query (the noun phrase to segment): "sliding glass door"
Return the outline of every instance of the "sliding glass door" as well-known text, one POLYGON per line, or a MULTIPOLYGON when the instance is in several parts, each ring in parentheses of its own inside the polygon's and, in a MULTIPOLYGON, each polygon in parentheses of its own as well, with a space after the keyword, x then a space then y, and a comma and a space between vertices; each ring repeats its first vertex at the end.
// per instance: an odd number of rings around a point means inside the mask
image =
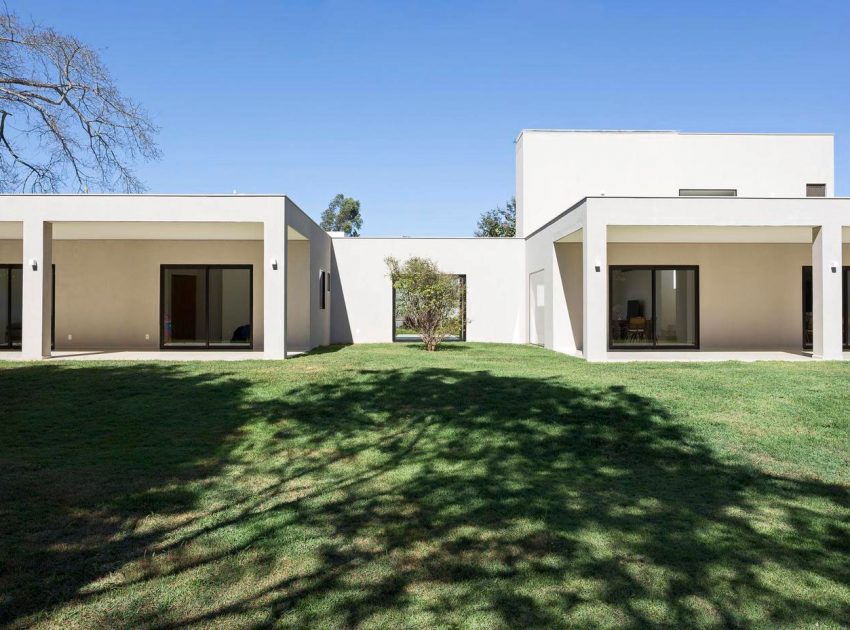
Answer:
POLYGON ((0 348, 5 349, 21 348, 22 303, 22 267, 18 265, 0 265, 0 348))
POLYGON ((161 348, 253 348, 252 322, 253 302, 252 265, 162 265, 161 273, 161 348))
POLYGON ((610 266, 609 271, 609 348, 614 349, 660 349, 699 348, 698 287, 698 266, 610 266))
MULTIPOLYGON (((802 304, 803 308, 802 317, 803 330, 802 331, 803 347, 810 350, 813 345, 813 289, 812 266, 804 266, 802 274, 802 304)), ((850 349, 850 267, 844 266, 842 270, 842 317, 843 325, 842 336, 844 349, 850 349)))
MULTIPOLYGON (((21 349, 22 327, 23 279, 23 269, 21 264, 0 264, 0 350, 21 349)), ((55 339, 55 289, 56 275, 54 264, 52 289, 53 293, 51 320, 51 347, 53 347, 55 339)))

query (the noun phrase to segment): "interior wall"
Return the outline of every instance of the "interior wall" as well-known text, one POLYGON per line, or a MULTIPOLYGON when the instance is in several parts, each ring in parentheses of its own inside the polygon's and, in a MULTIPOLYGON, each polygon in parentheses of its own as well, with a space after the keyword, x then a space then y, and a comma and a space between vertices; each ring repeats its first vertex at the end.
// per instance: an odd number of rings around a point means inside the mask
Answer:
POLYGON ((561 284, 566 302, 567 312, 570 327, 577 351, 581 351, 583 346, 583 278, 582 243, 555 243, 556 260, 561 280, 561 284))
MULTIPOLYGON (((160 264, 253 264, 253 315, 254 349, 263 349, 263 242, 258 241, 98 240, 56 240, 53 244, 53 260, 56 271, 56 350, 96 349, 158 349, 160 341, 160 264)), ((18 241, 0 241, 0 262, 20 264, 22 259, 22 242, 18 241)))
POLYGON ((311 345, 310 338, 311 276, 310 261, 310 242, 305 240, 290 240, 288 244, 287 263, 287 349, 295 351, 303 351, 309 349, 311 345))
MULTIPOLYGON (((608 265, 699 265, 699 311, 700 345, 702 349, 799 348, 802 343, 802 267, 812 264, 812 247, 808 244, 744 244, 722 243, 693 244, 647 243, 610 243, 608 247, 608 265)), ((844 246, 844 264, 850 264, 850 247, 844 246)))

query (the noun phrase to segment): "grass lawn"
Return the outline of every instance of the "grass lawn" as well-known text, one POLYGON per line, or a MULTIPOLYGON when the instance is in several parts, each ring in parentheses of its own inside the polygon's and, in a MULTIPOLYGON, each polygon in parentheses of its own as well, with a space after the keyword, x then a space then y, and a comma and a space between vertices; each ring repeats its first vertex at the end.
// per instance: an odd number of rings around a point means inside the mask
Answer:
POLYGON ((285 362, 201 363, 51 362, 0 366, 0 625, 66 627, 443 626, 807 626, 832 627, 850 624, 850 363, 656 364, 593 365, 534 347, 454 343, 433 354, 410 344, 332 348, 285 362))

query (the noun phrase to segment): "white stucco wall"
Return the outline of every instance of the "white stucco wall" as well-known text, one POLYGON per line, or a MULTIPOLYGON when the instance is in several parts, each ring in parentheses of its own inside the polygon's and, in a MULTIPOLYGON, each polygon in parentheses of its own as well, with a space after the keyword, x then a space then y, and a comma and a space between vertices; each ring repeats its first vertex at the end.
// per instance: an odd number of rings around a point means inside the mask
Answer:
POLYGON ((333 238, 334 262, 332 269, 333 309, 332 341, 338 343, 387 342, 392 340, 392 291, 384 259, 390 255, 402 260, 415 256, 432 258, 445 273, 465 274, 467 278, 467 340, 473 341, 526 343, 526 312, 524 242, 518 239, 452 238, 361 238, 333 238))
MULTIPOLYGON (((301 350, 329 344, 331 336, 331 316, 332 310, 331 299, 327 301, 325 310, 320 308, 320 295, 319 276, 320 270, 328 271, 331 267, 332 238, 323 230, 290 199, 286 198, 285 202, 287 227, 295 230, 309 241, 308 251, 305 255, 302 250, 299 266, 302 279, 291 291, 287 291, 286 297, 289 311, 289 301, 293 300, 309 302, 309 335, 305 336, 302 320, 299 334, 293 338, 292 350, 301 350), (304 285, 309 270, 309 283, 304 285), (306 338, 310 341, 305 344, 306 338)), ((290 240, 289 244, 297 249, 302 241, 290 240)), ((295 308, 304 316, 305 312, 303 305, 295 308)), ((294 332, 300 328, 289 329, 294 332)))
POLYGON ((827 185, 827 197, 834 194, 833 136, 828 134, 793 135, 743 134, 709 134, 666 132, 581 132, 524 130, 516 142, 516 177, 518 234, 526 236, 583 198, 590 196, 678 196, 680 189, 736 189, 739 197, 805 197, 807 183, 822 183, 827 185))

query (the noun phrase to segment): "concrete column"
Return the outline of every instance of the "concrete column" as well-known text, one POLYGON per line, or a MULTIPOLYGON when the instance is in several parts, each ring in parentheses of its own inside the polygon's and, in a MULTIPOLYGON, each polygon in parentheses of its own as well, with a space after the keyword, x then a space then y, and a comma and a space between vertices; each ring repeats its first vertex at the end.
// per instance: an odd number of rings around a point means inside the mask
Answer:
POLYGON ((264 221, 264 296, 264 357, 268 359, 286 359, 286 285, 287 241, 286 226, 283 209, 279 217, 264 221))
POLYGON ((587 361, 604 361, 607 357, 608 333, 608 281, 607 258, 607 225, 600 219, 593 217, 589 211, 583 231, 583 307, 584 318, 583 333, 583 355, 587 361))
POLYGON ((818 358, 834 360, 842 360, 842 231, 840 225, 823 225, 813 229, 812 248, 813 314, 813 355, 818 358))
POLYGON ((24 220, 23 227, 22 293, 22 357, 26 359, 39 359, 51 356, 52 304, 52 223, 39 220, 24 220))

